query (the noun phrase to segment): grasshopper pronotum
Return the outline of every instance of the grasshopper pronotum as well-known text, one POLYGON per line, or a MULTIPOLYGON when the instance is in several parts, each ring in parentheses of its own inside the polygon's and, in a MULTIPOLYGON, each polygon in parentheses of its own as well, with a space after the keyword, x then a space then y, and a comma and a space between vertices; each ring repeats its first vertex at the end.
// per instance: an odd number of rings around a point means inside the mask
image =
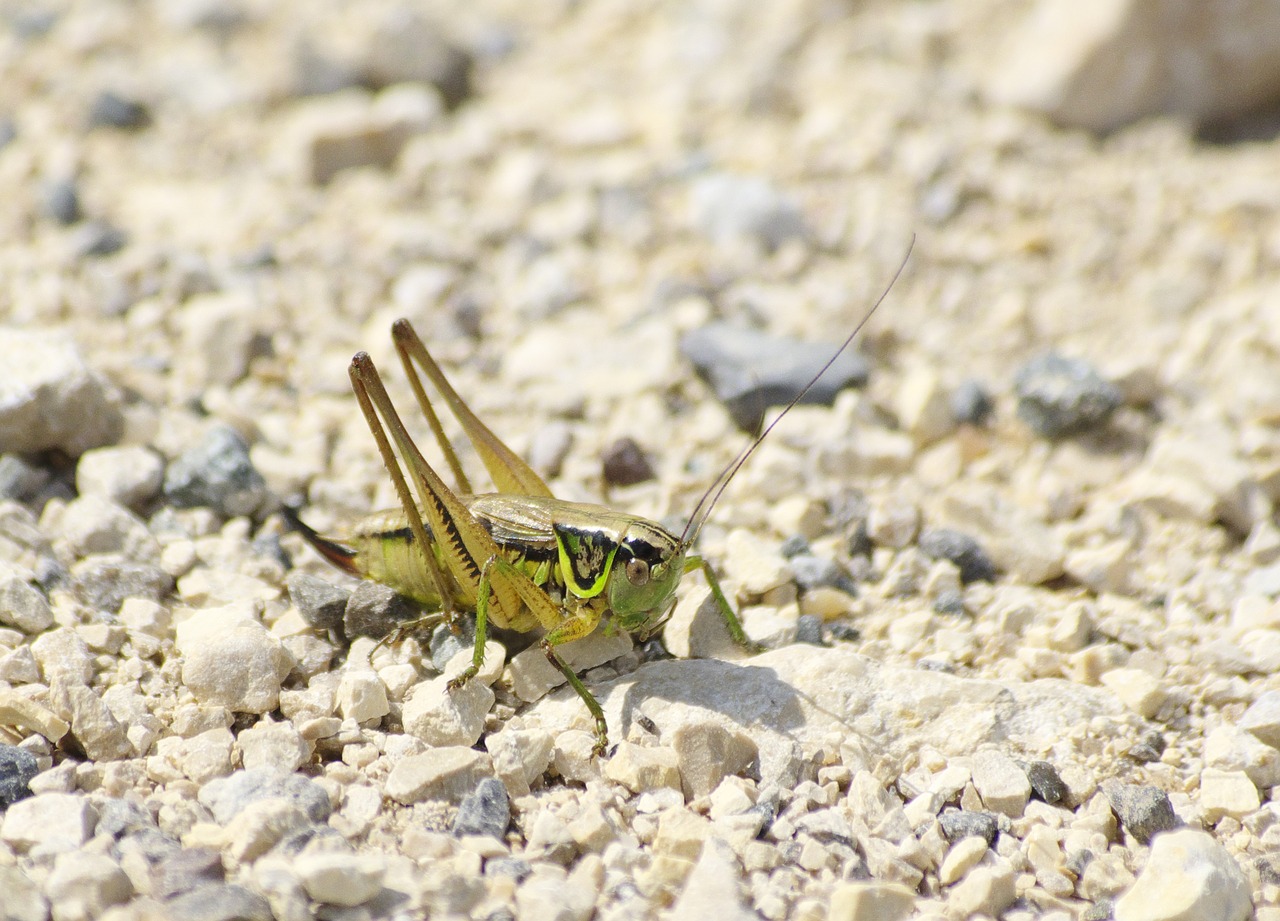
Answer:
POLYGON ((396 411, 370 356, 361 350, 348 367, 355 394, 396 490, 402 508, 365 517, 342 541, 325 538, 294 518, 293 523, 320 554, 343 570, 387 585, 430 612, 392 635, 439 622, 452 623, 464 610, 476 612, 476 633, 472 664, 448 684, 454 690, 476 675, 482 666, 488 623, 519 632, 543 631, 541 649, 583 700, 595 721, 597 755, 607 749, 607 725, 600 705, 555 647, 591 634, 608 611, 619 628, 643 638, 658 632, 672 613, 677 586, 685 573, 701 568, 732 639, 748 649, 758 649, 747 636, 708 563, 691 549, 696 537, 729 482, 776 425, 844 351, 892 288, 910 256, 910 248, 888 287, 804 390, 723 470, 704 494, 680 536, 650 521, 598 505, 557 500, 543 479, 484 425, 458 395, 407 320, 393 323, 392 337, 417 400, 453 474, 459 493, 449 488, 419 451, 396 411), (475 495, 423 386, 419 368, 450 407, 489 473, 498 492, 475 495))

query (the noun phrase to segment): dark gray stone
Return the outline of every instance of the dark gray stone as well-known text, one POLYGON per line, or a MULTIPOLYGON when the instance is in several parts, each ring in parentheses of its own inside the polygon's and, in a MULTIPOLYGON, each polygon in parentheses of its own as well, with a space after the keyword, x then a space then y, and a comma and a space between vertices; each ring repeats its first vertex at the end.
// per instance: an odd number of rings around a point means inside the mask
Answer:
POLYGON ((173 921, 275 921, 269 904, 264 897, 240 885, 216 883, 202 886, 170 900, 164 906, 167 917, 173 921))
POLYGON ((605 482, 612 486, 626 486, 633 485, 653 479, 655 475, 652 466, 638 443, 630 437, 623 437, 613 442, 605 451, 602 457, 602 471, 605 482))
POLYGON ((1052 805, 1060 802, 1066 797, 1068 790, 1066 785, 1061 778, 1055 766, 1048 762, 1042 761, 1034 761, 1021 765, 1026 773, 1031 784, 1033 795, 1044 802, 1052 805))
POLYGON ((63 225, 70 225, 79 221, 83 216, 77 187, 73 179, 60 179, 48 183, 44 189, 44 210, 54 220, 63 225))
POLYGON ((978 836, 984 838, 990 846, 998 833, 998 820, 992 813, 951 809, 941 813, 938 818, 943 834, 952 842, 971 836, 978 836))
POLYGON ((387 586, 367 580, 359 583, 348 599, 343 614, 344 629, 348 637, 365 636, 382 639, 404 624, 415 619, 420 613, 416 606, 387 586))
POLYGON ((25 502, 35 497, 50 479, 49 471, 31 463, 19 455, 13 454, 2 454, 0 458, 0 499, 10 499, 25 502))
POLYGON ((219 851, 211 848, 198 847, 181 849, 170 855, 152 869, 152 894, 156 899, 167 900, 210 884, 224 882, 226 874, 219 851))
POLYGON ((994 563, 976 539, 964 533, 950 529, 932 529, 926 531, 918 540, 918 547, 924 555, 932 559, 946 559, 956 565, 960 572, 961 580, 966 583, 977 581, 993 582, 998 572, 994 563))
POLYGON ((151 119, 147 106, 141 102, 108 90, 100 93, 91 104, 88 117, 89 127, 108 127, 126 130, 136 130, 147 127, 150 123, 151 119))
MULTIPOLYGON (((717 322, 687 333, 680 342, 681 352, 711 386, 738 426, 749 433, 759 431, 765 411, 772 406, 784 406, 797 397, 835 352, 836 346, 771 336, 755 330, 717 322)), ((841 390, 866 384, 870 366, 860 354, 844 351, 799 401, 806 404, 830 405, 841 390)))
POLYGON ((171 463, 166 473, 164 492, 170 503, 179 508, 209 506, 226 517, 253 515, 269 500, 269 489, 250 459, 248 445, 236 431, 221 424, 210 429, 204 440, 171 463))
POLYGON ((26 750, 15 746, 0 744, 0 810, 6 809, 12 804, 32 795, 29 786, 30 781, 39 773, 37 758, 26 750))
POLYGON ((804 614, 797 619, 796 632, 796 643, 807 643, 811 645, 826 645, 823 633, 823 621, 814 614, 804 614))
POLYGON ((111 255, 123 249, 128 243, 128 235, 122 230, 106 221, 94 220, 86 223, 75 232, 71 240, 71 249, 76 258, 104 257, 111 255))
POLYGON ((1048 353, 1032 359, 1019 370, 1014 378, 1018 400, 1017 414, 1040 436, 1053 439, 1082 434, 1103 427, 1122 402, 1122 394, 1118 387, 1105 379, 1088 362, 1048 353))
POLYGON ((509 798, 505 786, 500 780, 491 777, 482 779, 473 791, 462 799, 451 830, 455 836, 476 835, 488 836, 503 840, 511 819, 509 798))
POLYGON ((312 626, 322 630, 338 629, 343 626, 345 612, 352 593, 321 578, 306 573, 294 571, 288 575, 287 584, 291 600, 305 621, 312 626))
POLYGON ((1182 823, 1175 814, 1167 792, 1154 786, 1124 784, 1117 782, 1107 782, 1102 785, 1102 789, 1121 824, 1142 844, 1148 844, 1156 833, 1180 827, 1182 823))
POLYGON ((91 558, 75 566, 73 587, 76 595, 87 605, 99 611, 116 614, 125 598, 136 597, 159 601, 166 597, 174 588, 174 580, 170 575, 157 567, 118 559, 99 559, 91 558))
POLYGON ((835 588, 853 596, 857 596, 857 587, 850 575, 839 564, 834 561, 807 553, 793 555, 788 561, 794 580, 802 592, 824 587, 835 588))
POLYGON ((983 384, 975 380, 969 379, 960 383, 952 393, 950 402, 952 415, 957 423, 978 426, 983 426, 989 421, 994 411, 994 402, 983 384))
POLYGON ((522 881, 532 873, 532 867, 528 861, 518 857, 499 857, 486 860, 483 872, 485 876, 493 877, 504 876, 514 878, 517 882, 522 881))

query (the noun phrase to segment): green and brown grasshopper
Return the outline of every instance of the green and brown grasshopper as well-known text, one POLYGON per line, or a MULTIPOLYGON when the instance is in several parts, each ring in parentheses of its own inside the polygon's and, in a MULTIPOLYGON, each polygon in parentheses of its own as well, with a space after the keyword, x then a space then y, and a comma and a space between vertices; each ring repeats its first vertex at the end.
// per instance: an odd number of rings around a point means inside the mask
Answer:
POLYGON ((464 612, 475 611, 476 632, 472 664, 448 684, 456 690, 481 669, 489 623, 518 632, 542 631, 541 648, 585 703, 595 722, 598 755, 607 749, 607 724, 599 703, 555 648, 591 634, 608 612, 618 627, 643 639, 659 631, 674 609, 676 589, 685 573, 701 568, 732 639, 748 649, 759 649, 747 636, 706 560, 692 551, 693 542, 728 483, 775 426, 844 351, 892 287, 893 281, 806 388, 721 473, 704 494, 679 537, 653 522, 598 505, 557 500, 542 478, 483 424, 455 391, 407 320, 395 321, 391 335, 416 398, 452 472, 458 492, 447 486, 416 446, 395 409, 369 355, 361 350, 348 367, 355 394, 395 487, 401 508, 368 516, 343 540, 328 539, 295 519, 293 523, 322 556, 349 573, 381 582, 420 605, 429 614, 393 633, 393 638, 423 626, 454 622, 464 612), (448 404, 493 480, 497 492, 475 495, 424 388, 419 369, 448 404))

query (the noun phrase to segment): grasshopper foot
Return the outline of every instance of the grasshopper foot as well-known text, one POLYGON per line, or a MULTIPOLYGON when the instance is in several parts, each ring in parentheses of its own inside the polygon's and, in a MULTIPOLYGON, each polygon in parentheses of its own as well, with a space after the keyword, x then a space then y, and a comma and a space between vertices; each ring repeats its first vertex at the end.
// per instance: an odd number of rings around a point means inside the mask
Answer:
POLYGON ((448 691, 454 691, 463 687, 477 674, 478 670, 475 666, 470 666, 458 675, 447 682, 446 687, 448 691))

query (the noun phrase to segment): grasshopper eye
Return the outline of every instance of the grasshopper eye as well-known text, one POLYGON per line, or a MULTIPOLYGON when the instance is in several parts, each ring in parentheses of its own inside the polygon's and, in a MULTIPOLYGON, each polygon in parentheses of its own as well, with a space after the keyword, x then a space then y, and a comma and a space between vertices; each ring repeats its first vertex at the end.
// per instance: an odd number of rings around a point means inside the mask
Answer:
POLYGON ((650 577, 650 569, 648 564, 642 560, 635 558, 628 560, 625 566, 625 570, 627 578, 633 585, 640 586, 647 584, 650 577))

